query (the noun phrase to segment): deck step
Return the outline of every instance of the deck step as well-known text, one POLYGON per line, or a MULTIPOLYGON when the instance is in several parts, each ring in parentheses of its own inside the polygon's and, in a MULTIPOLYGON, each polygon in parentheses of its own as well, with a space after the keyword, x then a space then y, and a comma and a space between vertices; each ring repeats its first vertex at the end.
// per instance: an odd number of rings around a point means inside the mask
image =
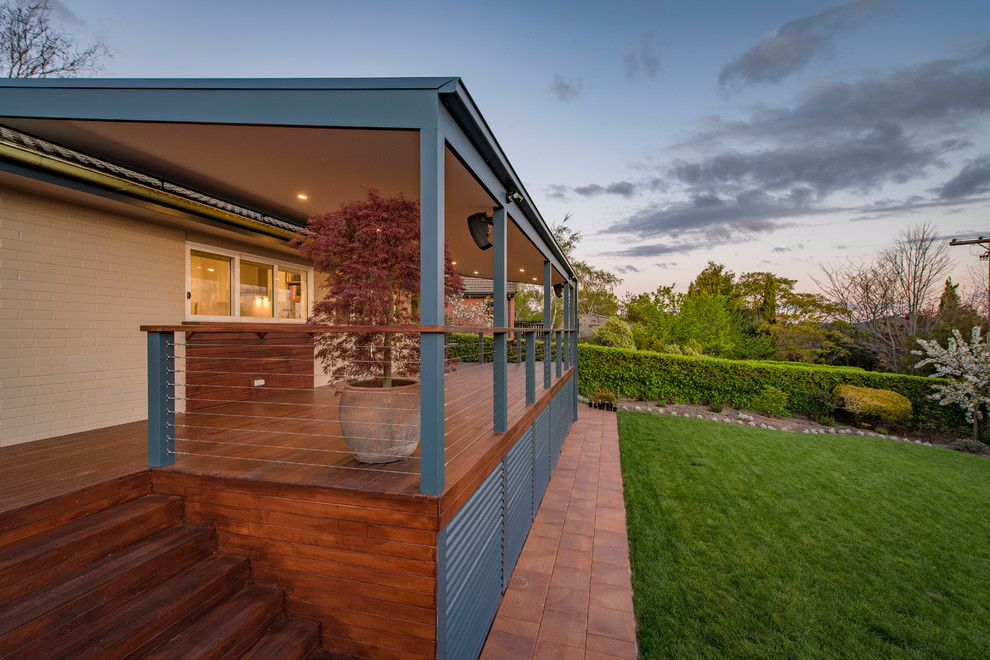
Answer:
POLYGON ((212 609, 146 656, 146 660, 170 660, 174 658, 196 657, 201 660, 231 660, 240 657, 282 618, 284 599, 282 591, 267 586, 249 585, 212 609))
POLYGON ((150 658, 156 659, 195 658, 202 660, 234 660, 238 658, 316 660, 319 654, 320 623, 293 619, 286 615, 284 592, 274 587, 250 584, 248 558, 217 553, 216 532, 212 526, 184 524, 182 498, 148 493, 59 523, 52 515, 52 504, 36 515, 28 509, 18 512, 19 519, 34 520, 47 516, 48 524, 12 536, 0 549, 0 658, 7 660, 150 658))
POLYGON ((37 649, 31 658, 70 658, 74 659, 141 657, 194 622, 211 608, 245 586, 248 573, 248 564, 246 558, 223 555, 212 555, 183 571, 173 578, 141 592, 129 601, 102 615, 98 620, 70 631, 56 643, 49 643, 37 649))
POLYGON ((137 541, 181 522, 183 504, 181 498, 161 495, 147 495, 20 540, 0 548, 0 603, 22 595, 68 572, 137 541))
POLYGON ((181 570, 185 567, 211 554, 215 547, 215 532, 211 526, 181 525, 168 528, 66 574, 5 604, 0 613, 0 648, 15 649, 43 636, 50 642, 55 631, 85 624, 181 570))
POLYGON ((245 660, 306 660, 315 659, 319 651, 319 641, 320 624, 314 621, 285 618, 277 624, 241 658, 245 660))

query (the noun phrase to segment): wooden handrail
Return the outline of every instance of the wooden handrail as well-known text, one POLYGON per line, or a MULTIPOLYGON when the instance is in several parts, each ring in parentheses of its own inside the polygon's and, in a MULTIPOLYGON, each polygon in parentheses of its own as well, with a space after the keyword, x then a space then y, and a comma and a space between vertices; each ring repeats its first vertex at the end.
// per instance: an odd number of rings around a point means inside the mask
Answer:
POLYGON ((473 326, 425 325, 377 326, 338 326, 307 324, 266 324, 244 323, 190 323, 171 325, 140 325, 141 332, 230 333, 271 333, 292 334, 305 333, 310 334, 327 333, 454 333, 533 332, 560 332, 573 333, 574 329, 554 328, 532 328, 473 326))

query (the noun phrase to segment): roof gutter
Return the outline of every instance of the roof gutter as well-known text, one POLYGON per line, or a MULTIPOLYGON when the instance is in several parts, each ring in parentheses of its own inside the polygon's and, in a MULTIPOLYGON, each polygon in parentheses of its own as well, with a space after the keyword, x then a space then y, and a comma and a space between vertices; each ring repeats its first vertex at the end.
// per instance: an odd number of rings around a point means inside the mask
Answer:
MULTIPOLYGON (((296 236, 296 232, 285 230, 245 216, 146 185, 130 181, 124 178, 68 162, 24 148, 0 141, 0 157, 39 170, 83 181, 100 187, 129 195, 158 205, 189 212, 203 217, 246 228, 252 231, 268 235, 288 241, 296 236)), ((163 187, 166 182, 160 182, 163 187)))

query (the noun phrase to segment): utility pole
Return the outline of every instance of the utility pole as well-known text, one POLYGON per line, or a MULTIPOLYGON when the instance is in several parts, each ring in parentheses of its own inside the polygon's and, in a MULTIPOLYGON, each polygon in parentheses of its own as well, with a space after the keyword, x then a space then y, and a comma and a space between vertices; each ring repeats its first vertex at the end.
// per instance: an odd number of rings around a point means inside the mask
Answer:
POLYGON ((986 237, 982 235, 975 239, 967 239, 965 240, 953 239, 949 242, 950 246, 970 245, 978 245, 986 251, 979 256, 980 260, 988 262, 988 298, 987 302, 988 318, 988 336, 990 336, 990 236, 986 237))

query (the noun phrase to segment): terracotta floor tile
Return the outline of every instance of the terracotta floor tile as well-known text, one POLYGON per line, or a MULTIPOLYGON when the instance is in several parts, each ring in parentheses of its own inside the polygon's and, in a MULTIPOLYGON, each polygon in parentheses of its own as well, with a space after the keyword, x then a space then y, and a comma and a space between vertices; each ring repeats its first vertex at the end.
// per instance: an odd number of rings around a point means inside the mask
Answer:
POLYGON ((590 575, 593 557, 591 553, 568 548, 559 548, 556 555, 556 564, 562 566, 567 566, 587 570, 590 575))
POLYGON ((498 613, 499 618, 504 615, 513 618, 539 622, 545 607, 545 598, 526 593, 510 586, 503 597, 498 613))
POLYGON ((637 647, 634 639, 619 639, 588 633, 586 647, 588 652, 597 652, 609 657, 613 657, 626 658, 630 660, 634 660, 637 656, 637 647))
POLYGON ((538 639, 549 641, 576 648, 584 649, 587 641, 588 621, 587 616, 579 616, 549 610, 545 611, 540 624, 538 639))
POLYGON ((516 570, 511 577, 509 587, 516 590, 536 596, 540 598, 544 598, 550 582, 551 574, 530 570, 516 570))
POLYGON ((599 529, 595 533, 594 537, 596 546, 600 545, 604 545, 622 548, 626 548, 628 541, 626 533, 613 532, 599 529))
POLYGON ((593 539, 592 537, 569 534, 561 536, 560 543, 560 548, 567 548, 589 553, 593 550, 593 539))
POLYGON ((591 571, 586 568, 573 567, 557 565, 554 569, 549 585, 571 589, 587 590, 591 582, 591 571))
POLYGON ((590 602, 590 593, 588 589, 572 589, 550 585, 546 600, 546 610, 559 612, 587 618, 590 602))
POLYGON ((592 606, 626 612, 633 612, 632 597, 631 591, 627 585, 613 585, 601 583, 596 583, 594 587, 590 592, 590 603, 592 606))
MULTIPOLYGON (((586 651, 582 648, 571 647, 546 640, 537 640, 535 651, 532 657, 535 660, 584 660, 586 651)), ((514 656, 505 656, 506 659, 514 656)))
POLYGON ((629 555, 627 547, 616 547, 595 543, 593 553, 594 560, 596 561, 628 567, 629 565, 629 555))
POLYGON ((496 618, 492 626, 492 630, 500 630, 518 636, 525 637, 536 640, 538 636, 542 615, 535 620, 527 620, 510 616, 504 616, 500 614, 496 618))
POLYGON ((592 583, 599 582, 607 584, 623 586, 630 584, 630 571, 628 567, 614 565, 596 561, 593 561, 592 568, 592 583))
POLYGON ((508 658, 531 658, 534 654, 537 640, 516 635, 499 630, 492 630, 489 634, 480 658, 484 660, 504 660, 508 658))
MULTIPOLYGON (((587 633, 619 639, 633 639, 635 634, 635 625, 632 613, 596 607, 589 608, 587 633)), ((543 625, 541 622, 541 633, 543 625)))

